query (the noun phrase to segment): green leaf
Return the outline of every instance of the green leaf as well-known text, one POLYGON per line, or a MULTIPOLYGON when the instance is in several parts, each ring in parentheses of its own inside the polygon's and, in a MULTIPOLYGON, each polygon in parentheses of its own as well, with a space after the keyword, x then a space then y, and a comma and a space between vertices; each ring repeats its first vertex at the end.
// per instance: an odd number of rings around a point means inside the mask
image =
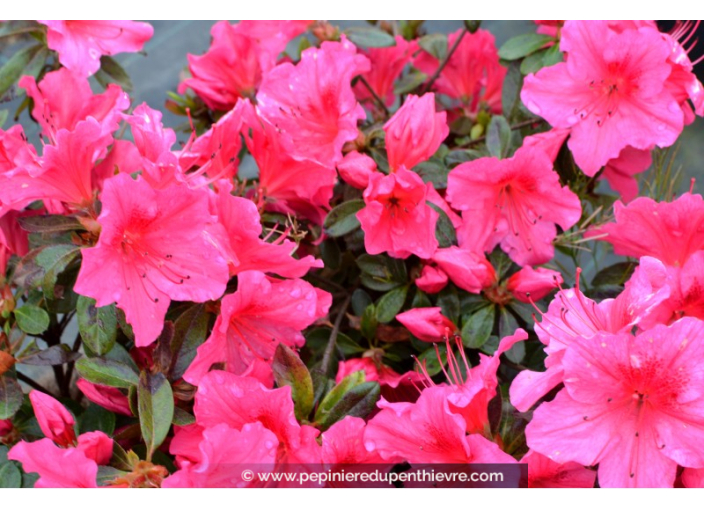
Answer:
POLYGON ((195 423, 195 417, 191 414, 181 408, 175 407, 174 412, 172 423, 178 426, 186 426, 195 423))
POLYGON ((325 219, 324 223, 324 227, 327 234, 332 237, 339 237, 349 233, 358 228, 360 224, 355 214, 365 206, 364 200, 360 199, 356 199, 350 201, 344 202, 332 209, 325 219))
POLYGON ((436 305, 441 307, 442 313, 454 323, 458 324, 460 305, 458 293, 455 287, 451 285, 448 285, 439 293, 436 301, 436 305))
POLYGON ((139 378, 138 395, 138 402, 140 425, 143 438, 148 448, 148 459, 150 459, 155 450, 159 447, 166 437, 170 429, 174 413, 174 401, 171 387, 165 376, 160 373, 153 374, 143 371, 139 378))
POLYGON ((479 310, 468 316, 463 316, 463 326, 461 331, 461 335, 463 340, 463 345, 469 348, 479 348, 483 346, 489 338, 493 330, 495 317, 495 307, 490 305, 479 310))
POLYGON ((405 302, 408 289, 408 285, 404 286, 398 287, 383 295, 376 304, 376 317, 378 322, 385 323, 391 322, 401 310, 405 302))
POLYGON ((510 149, 511 129, 506 119, 502 116, 493 116, 487 129, 486 142, 487 149, 492 156, 500 159, 506 157, 509 153, 510 149))
POLYGON ((4 376, 0 376, 0 420, 9 419, 18 411, 22 404, 23 398, 22 390, 17 380, 16 380, 6 375, 4 376))
POLYGON ((394 94, 399 95, 406 94, 415 90, 427 80, 428 76, 424 73, 423 73, 414 69, 397 81, 394 87, 394 94))
POLYGON ((0 110, 0 127, 1 129, 4 125, 9 115, 9 111, 7 110, 0 110))
POLYGON ((396 42, 393 36, 377 28, 369 26, 359 26, 345 29, 343 32, 355 45, 370 48, 391 47, 396 45, 396 42))
POLYGON ((0 489, 22 488, 22 474, 18 467, 11 461, 0 464, 0 489))
POLYGON ((361 316, 364 312, 367 307, 373 302, 372 299, 367 292, 362 289, 357 289, 352 293, 351 302, 352 310, 356 316, 361 316))
POLYGON ((49 246, 38 254, 36 258, 37 264, 44 269, 45 273, 42 283, 43 293, 48 300, 52 300, 56 299, 55 288, 58 276, 80 253, 80 248, 76 246, 63 244, 59 245, 49 246))
POLYGON ((29 355, 18 360, 18 363, 27 365, 44 366, 50 366, 61 365, 79 359, 82 355, 76 352, 72 352, 68 346, 64 344, 52 346, 46 349, 29 355))
POLYGON ((509 120, 514 121, 520 110, 521 103, 520 94, 523 84, 523 76, 520 70, 520 66, 517 62, 513 62, 509 65, 507 73, 504 79, 502 91, 502 107, 503 115, 509 120))
POLYGON ((451 150, 445 158, 445 162, 448 167, 453 168, 459 164, 466 162, 472 161, 482 157, 482 153, 478 151, 469 149, 451 150))
POLYGON ((171 343, 172 352, 177 357, 172 372, 171 377, 175 379, 181 377, 195 357, 197 348, 204 343, 208 332, 209 315, 205 310, 204 305, 198 304, 185 311, 174 323, 174 336, 171 343))
POLYGON ((49 326, 50 322, 50 318, 47 312, 43 309, 33 305, 24 305, 14 310, 14 314, 18 325, 21 330, 31 335, 38 335, 44 332, 49 326))
POLYGON ((504 338, 504 337, 513 335, 519 327, 519 325, 516 319, 510 311, 506 307, 501 307, 499 315, 499 338, 504 338))
POLYGON ((370 304, 364 311, 361 317, 360 324, 360 330, 363 336, 369 340, 371 340, 375 338, 378 325, 378 321, 376 317, 376 309, 374 304, 370 304))
POLYGON ((292 392, 292 399, 294 403, 296 417, 300 421, 307 419, 313 407, 314 401, 313 381, 307 367, 296 353, 284 344, 280 343, 277 347, 273 361, 272 368, 276 382, 278 387, 289 386, 292 392))
POLYGON ((543 61, 543 66, 547 67, 551 66, 563 61, 563 53, 561 52, 558 44, 556 44, 547 49, 543 61))
POLYGON ((554 42, 554 38, 548 35, 533 33, 528 33, 513 37, 504 43, 499 50, 499 58, 506 60, 515 60, 526 56, 542 48, 549 42, 554 42))
POLYGON ((327 394, 320 404, 315 415, 315 421, 317 426, 324 431, 338 421, 347 416, 360 417, 366 417, 374 408, 380 396, 380 387, 378 382, 364 382, 364 372, 355 372, 345 378, 327 394))
POLYGON ((42 45, 35 45, 23 49, 15 53, 0 69, 0 97, 4 96, 11 87, 18 81, 26 67, 30 65, 34 58, 41 54, 42 45))
POLYGON ((131 92, 133 89, 132 81, 126 71, 121 67, 119 63, 109 56, 101 56, 101 66, 97 73, 94 75, 97 81, 106 89, 111 82, 117 84, 126 92, 131 92))
POLYGON ((57 233, 75 231, 84 231, 85 227, 74 217, 57 215, 43 215, 39 216, 26 216, 18 218, 21 227, 26 231, 32 233, 57 233))
POLYGON ((436 352, 435 346, 431 346, 419 355, 418 359, 420 364, 425 366, 426 371, 431 377, 438 374, 442 371, 442 367, 447 365, 447 349, 445 344, 436 344, 438 350, 436 352), (441 357, 438 359, 438 351, 441 357))
POLYGON ((127 388, 139 385, 139 377, 131 367, 124 363, 102 358, 84 358, 77 361, 75 367, 79 374, 90 382, 118 388, 127 388))
POLYGON ((79 296, 77 306, 77 316, 79 331, 84 343, 89 349, 91 353, 100 356, 107 354, 113 347, 117 338, 118 327, 117 322, 116 308, 114 304, 98 308, 95 306, 96 302, 94 299, 83 296, 79 296))
POLYGON ((422 162, 413 167, 413 171, 419 174, 423 181, 427 183, 430 182, 435 189, 443 189, 447 188, 447 178, 449 174, 449 168, 436 159, 433 159, 428 161, 422 162))
POLYGON ((544 65, 543 61, 546 53, 548 49, 542 49, 524 58, 521 62, 520 66, 520 70, 523 75, 527 75, 539 71, 544 65))
POLYGON ((429 206, 439 214, 435 230, 435 235, 440 248, 447 248, 451 246, 457 245, 456 231, 448 215, 437 205, 427 200, 427 205, 429 206))
POLYGON ((110 436, 114 433, 116 421, 116 417, 115 414, 94 403, 90 403, 79 419, 79 430, 81 434, 88 432, 101 431, 110 436))
POLYGON ((623 286, 633 273, 635 269, 635 263, 631 262, 620 262, 607 267, 599 271, 594 277, 591 284, 593 287, 611 285, 623 286))
POLYGON ((432 34, 421 37, 418 41, 419 46, 439 61, 444 60, 447 55, 448 49, 448 40, 447 35, 441 34, 432 34))
POLYGON ((363 284, 370 289, 384 292, 392 289, 407 282, 408 277, 405 265, 403 260, 393 259, 384 255, 373 256, 368 254, 362 254, 356 260, 357 265, 362 271, 361 280, 363 284))

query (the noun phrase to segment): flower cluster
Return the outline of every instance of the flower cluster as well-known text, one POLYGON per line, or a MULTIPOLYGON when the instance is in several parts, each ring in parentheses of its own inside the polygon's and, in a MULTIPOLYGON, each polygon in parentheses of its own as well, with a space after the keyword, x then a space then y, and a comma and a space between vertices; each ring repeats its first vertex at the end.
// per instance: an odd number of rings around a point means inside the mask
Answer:
POLYGON ((673 198, 678 183, 670 180, 674 145, 687 125, 704 112, 704 93, 686 47, 699 23, 678 23, 668 34, 653 22, 538 21, 535 33, 516 36, 497 49, 493 34, 471 21, 450 35, 426 34, 420 21, 376 22, 343 31, 323 21, 220 21, 211 28, 212 44, 204 55, 188 55, 188 70, 165 106, 189 119, 179 132, 164 125, 162 113, 148 104, 133 105, 114 53, 142 51, 154 32, 149 24, 130 21, 42 21, 3 25, 33 39, 42 65, 30 63, 11 91, 26 95, 27 119, 37 123, 41 143, 27 137, 21 123, 0 131, 0 448, 0 467, 12 484, 42 487, 221 487, 285 486, 289 482, 244 478, 243 465, 277 473, 362 464, 526 464, 530 487, 704 487, 704 252, 704 200, 693 188, 673 198), (30 366, 52 367, 52 379, 33 380, 30 366), (89 78, 94 75, 105 90, 96 94, 89 78))

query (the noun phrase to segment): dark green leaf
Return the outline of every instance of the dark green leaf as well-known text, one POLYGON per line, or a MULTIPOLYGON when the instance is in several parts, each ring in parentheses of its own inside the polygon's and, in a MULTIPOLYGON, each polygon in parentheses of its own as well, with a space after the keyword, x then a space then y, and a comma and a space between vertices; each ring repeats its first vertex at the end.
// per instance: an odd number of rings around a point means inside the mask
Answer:
POLYGON ((33 305, 24 305, 14 310, 14 314, 19 328, 26 333, 33 335, 38 335, 44 332, 49 326, 50 322, 50 318, 47 312, 43 309, 33 305))
POLYGON ((369 340, 375 339, 376 331, 378 326, 378 322, 376 316, 376 310, 374 304, 370 304, 365 310, 361 317, 360 326, 360 330, 363 336, 369 340))
POLYGON ((542 48, 549 42, 554 41, 553 37, 547 35, 534 33, 528 33, 513 37, 504 43, 499 50, 499 58, 506 60, 515 60, 528 55, 542 48))
POLYGON ((332 209, 325 219, 324 223, 324 227, 327 234, 332 237, 337 237, 342 236, 351 232, 360 226, 359 220, 356 218, 356 213, 366 206, 363 199, 356 199, 341 204, 332 209))
POLYGON ((0 464, 0 489, 22 488, 22 475, 20 469, 11 461, 10 461, 0 464))
POLYGON ((375 48, 395 46, 396 42, 393 36, 377 28, 369 26, 359 26, 355 27, 351 27, 344 30, 345 35, 356 45, 367 48, 375 48))
POLYGON ((180 378, 194 359, 196 354, 197 349, 205 340, 208 330, 209 315, 206 313, 204 305, 198 304, 190 308, 177 319, 174 324, 174 337, 171 343, 172 349, 176 357, 176 361, 173 367, 172 374, 172 378, 180 378))
POLYGON ((195 423, 195 417, 191 414, 181 408, 175 407, 174 412, 172 423, 178 426, 186 426, 195 423))
POLYGON ((477 31, 481 26, 482 20, 464 20, 464 24, 468 31, 473 34, 477 32, 477 31))
POLYGON ((38 265, 44 269, 45 273, 42 283, 44 294, 47 299, 52 300, 57 299, 54 291, 59 274, 79 255, 81 249, 76 246, 60 244, 62 245, 49 246, 38 254, 36 260, 38 265))
POLYGON ((622 286, 630 277, 635 269, 635 263, 631 262, 620 262, 607 267, 599 271, 592 280, 592 287, 610 285, 622 286))
POLYGON ((79 296, 77 306, 77 317, 79 330, 84 343, 89 349, 91 353, 101 356, 107 354, 114 346, 117 336, 117 318, 115 305, 113 304, 104 307, 96 308, 94 299, 83 296, 79 296))
POLYGON ((321 257, 324 263, 324 267, 333 270, 339 269, 341 262, 341 252, 338 245, 334 239, 326 239, 320 246, 321 257))
POLYGON ((75 217, 56 215, 43 215, 41 216, 26 216, 18 218, 18 222, 25 231, 33 233, 51 233, 75 231, 77 230, 82 231, 86 229, 75 217))
POLYGON ((314 395, 312 378, 306 366, 297 354, 292 349, 281 343, 277 347, 272 366, 273 373, 278 387, 291 386, 292 398, 295 408, 295 415, 299 421, 307 419, 313 407, 314 401, 314 395))
POLYGON ((420 163, 413 168, 413 171, 419 174, 424 182, 433 184, 434 189, 445 189, 447 186, 447 179, 449 172, 449 168, 436 159, 431 160, 420 163))
POLYGON ((505 158, 509 153, 510 149, 511 129, 506 119, 502 116, 493 116, 487 129, 486 142, 487 149, 492 156, 498 158, 505 158))
MULTIPOLYGON (((441 372, 443 366, 447 365, 447 349, 445 344, 436 344, 438 350, 436 351, 434 346, 429 347, 419 355, 418 359, 420 364, 425 366, 425 369, 431 377, 441 372), (438 359, 438 351, 440 355, 438 359)), ((427 343, 423 344, 427 346, 427 343)))
POLYGON ((378 382, 364 382, 364 374, 360 371, 348 376, 330 391, 320 404, 316 412, 315 421, 318 427, 324 431, 338 421, 347 416, 360 417, 365 417, 373 410, 380 395, 380 387, 378 382))
POLYGON ((491 305, 478 310, 471 315, 463 317, 463 325, 461 333, 464 345, 469 348, 479 348, 483 346, 491 335, 494 326, 495 306, 491 305))
POLYGON ((509 120, 514 121, 520 109, 521 102, 520 95, 523 83, 523 76, 520 70, 520 66, 517 62, 513 62, 509 65, 507 73, 504 79, 502 91, 502 105, 503 115, 509 120))
POLYGON ((388 292, 380 298, 376 305, 376 317, 379 323, 387 323, 393 320, 402 308, 407 296, 408 286, 402 286, 388 292))
POLYGON ((439 293, 436 302, 437 306, 441 306, 442 313, 454 323, 458 325, 460 307, 459 298, 456 288, 452 285, 448 285, 439 293))
POLYGON ((62 344, 52 346, 46 349, 29 355, 18 360, 18 363, 27 365, 46 366, 50 366, 61 365, 79 359, 82 355, 76 352, 72 352, 67 345, 62 344))
POLYGON ((94 403, 90 403, 80 418, 79 423, 79 429, 81 434, 88 432, 99 431, 103 432, 109 436, 113 434, 115 429, 116 419, 115 414, 94 403))
POLYGON ((447 55, 448 49, 448 39, 446 35, 442 34, 432 34, 419 38, 418 43, 421 48, 440 61, 444 60, 447 55))
POLYGON ((373 302, 372 299, 367 292, 362 289, 357 289, 352 293, 351 302, 352 310, 356 316, 361 316, 364 312, 368 305, 369 305, 373 302))
POLYGON ((16 380, 7 375, 3 376, 0 376, 0 420, 9 419, 15 414, 22 404, 23 398, 22 390, 19 384, 16 380))
POLYGON ((43 48, 41 44, 20 49, 0 68, 0 97, 4 96, 9 89, 18 81, 26 67, 29 66, 33 59, 38 56, 43 48))
POLYGON ((143 371, 139 378, 138 395, 138 402, 140 425, 143 438, 148 448, 148 454, 149 458, 165 439, 170 429, 174 413, 174 400, 170 384, 164 375, 159 373, 153 374, 143 371))
POLYGON ((481 152, 475 150, 467 149, 460 149, 458 150, 454 150, 449 152, 445 158, 445 162, 448 167, 453 168, 459 164, 466 162, 472 161, 479 158, 483 156, 481 152))
POLYGON ((431 307, 433 306, 429 298, 424 292, 419 289, 417 289, 411 304, 411 308, 420 308, 431 307))
POLYGON ((502 338, 513 335, 519 327, 519 325, 517 321, 511 312, 507 308, 501 307, 499 317, 499 337, 502 338))
POLYGON ((112 57, 103 55, 101 58, 101 66, 97 73, 94 75, 97 81, 105 88, 111 83, 114 83, 120 86, 125 91, 130 93, 133 89, 133 84, 128 74, 112 57))
POLYGON ((426 81, 428 77, 426 74, 416 70, 413 70, 397 81, 394 87, 394 94, 399 95, 406 94, 413 91, 426 81))
POLYGON ((447 248, 454 245, 457 245, 456 231, 448 215, 439 207, 435 204, 427 200, 427 205, 437 212, 439 215, 436 225, 435 234, 440 248, 447 248))
POLYGON ((90 382, 118 388, 127 388, 139 385, 139 377, 131 367, 126 364, 120 362, 102 358, 86 358, 84 357, 76 362, 76 369, 81 376, 90 382))

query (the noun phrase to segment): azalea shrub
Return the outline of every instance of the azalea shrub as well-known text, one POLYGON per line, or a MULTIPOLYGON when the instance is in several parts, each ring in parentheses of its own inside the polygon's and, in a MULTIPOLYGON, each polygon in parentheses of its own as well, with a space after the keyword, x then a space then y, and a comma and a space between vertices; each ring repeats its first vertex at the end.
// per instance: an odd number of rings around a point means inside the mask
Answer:
POLYGON ((7 60, 0 70, 0 95, 20 107, 0 115, 0 487, 237 487, 298 484, 246 477, 240 466, 249 465, 275 473, 371 463, 395 470, 428 464, 527 464, 530 487, 703 487, 704 479, 704 202, 694 183, 679 182, 675 150, 683 130, 704 112, 704 93, 689 55, 698 22, 679 22, 666 33, 653 21, 540 21, 498 47, 492 33, 473 20, 451 34, 428 33, 422 21, 376 21, 344 29, 324 21, 221 21, 212 26, 209 50, 189 57, 187 68, 162 105, 133 104, 129 77, 113 55, 141 51, 154 33, 149 23, 129 21, 0 22, 7 60), (165 127, 159 106, 184 117, 182 126, 165 127))

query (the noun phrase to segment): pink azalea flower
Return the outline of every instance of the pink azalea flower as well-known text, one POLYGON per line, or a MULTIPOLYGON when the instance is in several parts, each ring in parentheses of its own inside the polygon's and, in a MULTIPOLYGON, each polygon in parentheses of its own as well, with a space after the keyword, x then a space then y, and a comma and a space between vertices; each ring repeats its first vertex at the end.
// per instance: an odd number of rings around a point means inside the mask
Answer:
POLYGON ((452 282, 460 288, 474 294, 480 293, 483 289, 492 285, 496 280, 496 275, 494 270, 490 263, 483 254, 478 254, 467 249, 463 249, 452 245, 451 247, 437 250, 433 256, 432 260, 444 274, 446 274, 452 282))
POLYGON ((671 69, 668 59, 671 52, 669 45, 654 28, 645 28, 617 33, 609 28, 607 22, 595 21, 567 21, 562 31, 560 49, 568 53, 567 61, 543 69, 526 77, 520 97, 529 110, 543 117, 554 127, 572 129, 568 145, 578 165, 587 175, 592 176, 611 159, 617 158, 623 149, 629 146, 643 151, 655 145, 662 147, 671 146, 682 131, 684 120, 682 110, 666 85, 671 69))
POLYGON ((0 213, 0 279, 5 273, 9 259, 13 255, 23 256, 27 254, 29 250, 28 233, 22 229, 17 219, 25 214, 14 211, 9 211, 4 214, 0 213))
POLYGON ((83 260, 75 286, 75 292, 97 299, 97 306, 105 306, 114 302, 124 311, 128 322, 133 326, 137 347, 150 345, 161 332, 165 315, 171 300, 202 302, 219 298, 224 291, 228 278, 227 265, 207 230, 216 222, 208 212, 208 193, 190 190, 182 186, 172 186, 162 190, 153 190, 143 179, 133 180, 129 175, 121 174, 106 181, 101 198, 103 206, 98 221, 102 228, 100 239, 95 247, 82 250, 83 260))
POLYGON ((303 277, 312 267, 323 267, 323 262, 309 255, 297 260, 290 255, 297 249, 295 242, 284 239, 285 235, 273 242, 268 242, 260 238, 262 231, 259 213, 256 206, 251 200, 230 195, 232 184, 227 181, 218 181, 218 194, 211 196, 219 223, 224 227, 224 236, 220 240, 223 252, 227 259, 232 275, 251 270, 274 273, 283 277, 294 278, 303 277))
POLYGON ((395 317, 401 323, 416 337, 420 340, 428 342, 441 342, 455 334, 457 330, 457 326, 449 319, 442 314, 440 307, 429 307, 427 308, 416 308, 399 314, 395 317))
POLYGON ((603 487, 673 487, 678 465, 695 468, 704 468, 704 454, 699 446, 704 439, 703 374, 700 368, 704 355, 704 345, 696 340, 704 335, 704 322, 690 318, 684 318, 670 326, 659 326, 636 335, 600 333, 589 338, 577 337, 567 349, 563 359, 565 387, 552 402, 541 404, 525 430, 529 447, 559 462, 573 461, 587 466, 599 464, 599 484, 603 487))
POLYGON ((671 290, 667 282, 667 269, 658 260, 645 256, 621 293, 616 299, 606 299, 598 303, 586 297, 579 289, 579 285, 574 289, 560 290, 550 304, 546 313, 542 314, 543 321, 536 324, 535 330, 548 355, 545 363, 547 370, 541 373, 525 369, 517 375, 510 388, 510 398, 513 405, 520 411, 526 411, 549 391, 563 381, 564 376, 562 362, 562 357, 566 348, 579 338, 589 338, 600 333, 621 333, 630 331, 651 316, 660 304, 669 297, 671 290))
POLYGON ((330 168, 343 159, 341 151, 343 144, 358 137, 357 121, 366 118, 364 110, 357 102, 350 83, 353 77, 370 69, 369 59, 356 53, 356 48, 343 36, 342 42, 323 42, 320 48, 310 48, 303 51, 299 62, 295 65, 288 63, 280 64, 265 75, 257 97, 257 112, 280 132, 283 150, 296 159, 310 159, 330 168))
POLYGON ((533 147, 525 147, 518 150, 512 158, 502 160, 487 157, 464 163, 453 169, 448 176, 447 199, 454 208, 462 211, 464 224, 459 233, 460 246, 491 252, 497 244, 519 265, 533 265, 545 263, 552 259, 554 252, 552 242, 556 234, 556 223, 565 231, 573 226, 581 217, 581 205, 578 197, 567 187, 560 186, 558 174, 552 170, 552 163, 544 151, 533 147))
POLYGON ((90 76, 100 69, 100 57, 104 55, 112 55, 123 52, 136 52, 141 51, 144 45, 153 36, 153 27, 147 23, 130 21, 74 20, 38 20, 43 24, 48 26, 47 41, 49 48, 58 52, 61 64, 72 71, 85 76, 90 76))
POLYGON ((671 73, 666 84, 683 111, 686 125, 692 123, 695 115, 704 116, 704 88, 693 71, 694 65, 701 61, 701 57, 693 63, 688 54, 697 42, 696 38, 689 48, 684 47, 696 33, 701 21, 678 22, 671 34, 660 33, 661 37, 669 44, 671 51, 668 61, 672 69, 671 73))
POLYGON ((184 380, 197 385, 214 363, 222 363, 228 372, 242 375, 256 358, 270 366, 277 346, 282 343, 290 347, 300 347, 306 342, 301 331, 326 314, 331 303, 331 296, 327 292, 317 289, 303 280, 277 280, 269 278, 257 271, 246 271, 238 274, 238 290, 222 300, 221 313, 208 340, 198 348, 196 357, 184 375, 184 380))
POLYGON ((33 408, 40 428, 46 437, 63 447, 72 446, 76 443, 76 435, 74 429, 75 425, 75 421, 72 415, 54 398, 46 394, 33 389, 29 395, 30 400, 33 408))
POLYGON ((704 201, 701 195, 686 193, 671 202, 658 202, 646 197, 639 197, 626 206, 618 200, 614 205, 615 223, 609 223, 589 231, 585 237, 608 234, 601 239, 612 244, 617 255, 634 257, 651 256, 670 266, 681 267, 694 252, 704 249, 704 231, 701 227, 704 221, 704 201))
POLYGON ((244 424, 239 431, 224 423, 213 426, 203 431, 198 447, 200 455, 198 462, 193 463, 186 461, 181 463, 180 470, 164 480, 161 487, 168 488, 222 488, 247 487, 252 485, 254 481, 243 478, 242 474, 246 466, 256 468, 258 473, 263 472, 268 464, 273 467, 279 443, 277 437, 260 422, 244 424))
POLYGON ((366 253, 375 254, 386 252, 397 258, 406 258, 413 254, 423 258, 430 258, 439 246, 435 234, 435 228, 439 214, 426 204, 427 188, 418 174, 401 167, 394 173, 387 175, 376 173, 370 177, 369 185, 364 194, 366 207, 357 213, 364 235, 366 253))
POLYGON ((114 440, 101 431, 94 431, 81 434, 77 439, 77 443, 76 448, 84 453, 87 458, 93 460, 99 465, 106 465, 110 462, 113 452, 114 440))
POLYGON ((618 192, 624 202, 630 202, 638 196, 638 183, 634 176, 643 172, 649 168, 652 162, 652 155, 650 149, 644 150, 635 149, 629 146, 623 149, 618 157, 610 160, 605 165, 602 177, 607 180, 612 189, 618 192))
MULTIPOLYGON (((412 58, 413 54, 418 48, 417 41, 407 41, 398 34, 395 38, 396 42, 395 46, 380 48, 372 48, 361 52, 370 59, 371 69, 362 75, 376 95, 384 101, 387 106, 393 105, 395 96, 393 90, 394 83, 412 58)), ((375 108, 373 96, 364 84, 358 82, 353 89, 359 101, 368 103, 371 107, 375 108)))
POLYGON ((361 464, 365 463, 382 464, 383 460, 376 451, 370 451, 366 449, 364 441, 366 423, 362 418, 347 416, 335 424, 322 434, 322 459, 324 463, 329 465, 344 464, 361 464))
POLYGON ((23 76, 18 83, 27 93, 34 103, 32 115, 42 128, 42 132, 49 140, 54 141, 58 131, 62 129, 73 131, 78 123, 91 117, 97 121, 106 135, 118 129, 122 112, 130 106, 130 100, 127 94, 117 85, 111 83, 103 94, 93 94, 87 77, 64 68, 46 74, 38 86, 33 76, 23 76))
POLYGON ((339 362, 335 382, 339 383, 348 375, 360 371, 364 373, 365 381, 370 382, 376 381, 380 384, 382 398, 390 402, 412 402, 416 400, 419 394, 418 383, 424 381, 424 377, 415 371, 411 371, 401 374, 371 357, 361 357, 339 362))
POLYGON ((421 276, 414 281, 415 285, 421 290, 430 294, 435 294, 439 292, 447 285, 448 279, 447 275, 441 270, 435 267, 426 264, 421 271, 421 276))
POLYGON ((509 277, 507 284, 507 290, 512 293, 516 299, 525 303, 531 302, 531 300, 538 301, 557 288, 564 282, 559 272, 540 267, 534 269, 529 266, 525 266, 521 270, 509 277))
POLYGON ((182 468, 189 469, 187 463, 196 464, 192 470, 196 474, 223 476, 230 470, 233 475, 230 479, 236 481, 243 465, 236 462, 240 459, 250 461, 247 457, 236 455, 227 444, 231 441, 238 441, 244 448, 248 443, 254 451, 253 458, 262 460, 265 466, 272 459, 272 469, 285 469, 290 472, 321 463, 321 448, 315 439, 320 433, 314 428, 306 425, 302 426, 296 421, 290 387, 286 386, 276 389, 267 389, 257 380, 221 371, 212 371, 201 379, 195 398, 194 412, 197 424, 179 429, 171 445, 171 453, 176 455, 182 468), (242 432, 238 437, 232 434, 232 429, 242 432), (229 455, 219 455, 220 450, 233 453, 229 455), (258 423, 263 427, 250 426, 258 423), (270 453, 274 449, 273 460, 270 453))
POLYGON ((97 488, 97 482, 98 464, 92 459, 87 457, 83 451, 77 448, 64 449, 56 446, 51 439, 46 438, 30 443, 22 441, 15 445, 8 453, 8 459, 17 461, 21 463, 24 471, 38 473, 39 477, 35 484, 35 488, 97 488))
POLYGON ((685 468, 682 473, 681 477, 684 487, 689 488, 704 488, 704 469, 699 469, 685 468))
POLYGON ((322 224, 330 208, 329 203, 333 195, 333 189, 338 177, 333 166, 321 164, 312 160, 296 160, 285 146, 285 135, 281 134, 273 125, 269 124, 250 111, 247 118, 247 129, 245 133, 245 142, 257 165, 259 172, 259 191, 266 199, 266 207, 277 212, 298 214, 317 224, 322 224))
POLYGON ((14 208, 21 208, 35 200, 56 201, 76 207, 87 206, 94 201, 97 184, 93 171, 97 161, 106 155, 108 146, 114 141, 109 133, 104 133, 100 125, 96 120, 90 118, 79 123, 73 131, 62 129, 56 133, 55 145, 46 145, 41 159, 37 168, 19 169, 6 179, 0 189, 0 201, 14 208))
MULTIPOLYGON (((490 32, 481 29, 472 34, 467 32, 433 86, 438 92, 459 100, 467 113, 474 115, 479 111, 484 109, 497 114, 501 114, 501 96, 503 80, 507 70, 500 65, 494 37, 490 32)), ((429 76, 433 75, 440 64, 437 59, 423 50, 414 60, 413 65, 429 76)), ((448 48, 452 47, 461 33, 462 29, 448 35, 448 48)))
POLYGON ((358 189, 364 189, 368 186, 370 177, 377 171, 377 166, 374 160, 369 156, 355 151, 351 151, 345 155, 342 161, 337 164, 337 169, 342 179, 348 184, 358 189))
POLYGON ((556 462, 545 456, 532 450, 530 450, 520 461, 528 464, 528 484, 529 488, 593 488, 597 473, 575 462, 567 462, 563 464, 556 462))
POLYGON ((377 452, 386 462, 433 463, 515 463, 514 459, 500 450, 498 446, 478 434, 466 435, 466 423, 462 416, 450 411, 446 396, 448 388, 440 386, 425 388, 416 403, 389 403, 382 399, 377 405, 382 410, 368 422, 364 437, 367 450, 377 452))
POLYGON ((422 96, 408 95, 403 105, 384 126, 386 146, 390 170, 395 171, 402 167, 409 169, 421 162, 427 160, 435 153, 449 133, 449 129, 446 120, 447 112, 435 112, 435 94, 429 93, 422 96))
POLYGON ((122 414, 126 416, 132 416, 127 397, 116 388, 94 384, 84 379, 78 379, 76 385, 86 397, 90 401, 112 412, 122 414))

